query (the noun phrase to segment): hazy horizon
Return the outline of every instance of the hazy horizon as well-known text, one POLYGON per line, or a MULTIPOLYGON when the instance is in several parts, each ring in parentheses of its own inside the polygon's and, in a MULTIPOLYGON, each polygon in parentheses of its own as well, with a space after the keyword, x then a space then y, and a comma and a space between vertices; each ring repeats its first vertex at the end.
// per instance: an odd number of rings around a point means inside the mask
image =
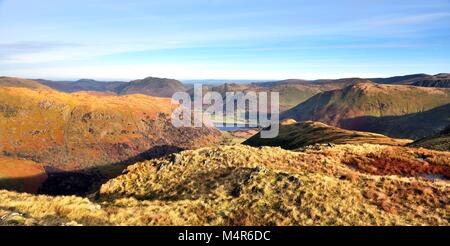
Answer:
MULTIPOLYGON (((368 77, 345 77, 323 78, 319 78, 305 79, 300 77, 296 78, 290 78, 268 79, 220 79, 210 78, 188 79, 183 79, 168 77, 161 77, 159 78, 171 79, 175 79, 185 84, 192 84, 198 82, 204 82, 204 84, 221 84, 229 82, 232 83, 256 83, 271 82, 287 80, 301 80, 310 81, 330 79, 330 80, 354 78, 372 79, 368 77)), ((128 78, 124 79, 110 78, 103 78, 97 79, 88 77, 70 78, 62 78, 40 77, 26 77, 16 76, 22 78, 34 80, 45 80, 63 82, 73 82, 81 80, 94 80, 100 82, 129 82, 135 80, 143 79, 149 77, 157 77, 150 75, 139 78, 128 78)), ((404 76, 418 74, 425 74, 427 73, 422 73, 418 73, 410 74, 400 74, 388 76, 378 77, 371 77, 374 78, 387 78, 391 77, 404 76)), ((448 73, 445 70, 437 74, 448 73)), ((5 75, 1 74, 0 73, 0 77, 5 75)), ((437 75, 435 74, 427 74, 430 75, 437 75)), ((15 75, 10 77, 16 77, 15 75)))

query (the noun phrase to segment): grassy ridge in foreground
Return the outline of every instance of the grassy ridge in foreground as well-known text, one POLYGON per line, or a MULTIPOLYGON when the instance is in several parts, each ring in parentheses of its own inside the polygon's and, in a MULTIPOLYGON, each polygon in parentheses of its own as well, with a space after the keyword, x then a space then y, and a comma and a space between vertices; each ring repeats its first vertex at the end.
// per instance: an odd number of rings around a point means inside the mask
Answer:
POLYGON ((130 166, 125 174, 109 181, 100 189, 99 200, 95 201, 72 196, 36 196, 0 191, 0 213, 3 224, 52 225, 72 224, 100 225, 449 225, 450 184, 446 180, 426 178, 433 175, 449 178, 450 153, 402 147, 364 144, 356 145, 316 146, 299 153, 272 147, 255 148, 241 145, 204 148, 180 153, 164 159, 147 161, 130 166), (394 161, 399 165, 389 166, 394 161), (376 160, 389 160, 382 163, 376 160))

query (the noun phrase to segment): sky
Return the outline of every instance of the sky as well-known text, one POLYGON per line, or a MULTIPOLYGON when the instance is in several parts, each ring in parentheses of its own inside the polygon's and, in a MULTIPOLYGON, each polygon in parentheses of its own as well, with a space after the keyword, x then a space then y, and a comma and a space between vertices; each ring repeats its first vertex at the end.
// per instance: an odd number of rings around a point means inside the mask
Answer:
POLYGON ((0 0, 0 76, 10 76, 64 80, 87 78, 103 80, 129 80, 151 76, 181 79, 227 79, 270 80, 294 78, 310 79, 356 77, 381 77, 417 73, 433 74, 450 71, 450 0, 343 0, 337 1, 267 0, 50 0, 0 0))

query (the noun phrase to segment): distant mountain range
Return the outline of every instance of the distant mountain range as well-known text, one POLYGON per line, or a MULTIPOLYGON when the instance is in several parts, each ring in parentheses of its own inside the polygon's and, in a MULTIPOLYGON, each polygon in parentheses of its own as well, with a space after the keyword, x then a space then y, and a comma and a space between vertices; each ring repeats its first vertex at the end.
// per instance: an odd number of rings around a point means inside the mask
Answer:
POLYGON ((441 73, 436 75, 420 74, 415 74, 411 75, 399 76, 387 78, 373 78, 368 79, 376 83, 387 84, 399 84, 419 86, 428 87, 435 87, 450 88, 450 73, 441 73))
POLYGON ((142 94, 152 96, 167 97, 171 97, 174 92, 186 90, 185 86, 178 80, 161 78, 150 77, 140 80, 135 80, 130 82, 112 81, 99 81, 88 79, 83 79, 73 82, 41 80, 36 80, 40 83, 57 90, 65 92, 92 91, 114 93, 119 95, 136 94, 142 94))
MULTIPOLYGON (((303 80, 293 79, 277 81, 250 83, 232 83, 204 86, 204 92, 215 91, 225 96, 226 92, 232 91, 279 92, 281 118, 292 118, 300 121, 311 120, 350 130, 354 130, 375 132, 398 138, 418 139, 437 133, 450 123, 448 106, 450 99, 448 85, 450 75, 445 73, 435 75, 417 74, 384 78, 371 78, 367 79, 355 78, 328 80, 303 80)), ((144 79, 127 82, 116 81, 102 82, 88 79, 84 79, 73 82, 62 82, 43 80, 32 80, 2 77, 0 85, 47 89, 51 88, 66 92, 91 91, 118 95, 141 94, 160 97, 171 97, 175 92, 184 91, 192 94, 192 85, 185 85, 177 80, 164 78, 148 77, 144 79)))
POLYGON ((120 95, 133 94, 139 93, 152 96, 167 97, 171 97, 175 91, 189 91, 192 95, 192 83, 202 83, 204 86, 204 91, 216 91, 223 94, 226 91, 272 91, 280 93, 280 111, 285 111, 305 101, 316 94, 327 91, 338 89, 358 83, 368 83, 372 82, 382 84, 394 84, 411 85, 425 87, 433 87, 450 88, 450 74, 444 73, 435 75, 421 74, 417 74, 384 78, 358 78, 328 79, 310 80, 292 79, 276 81, 234 80, 185 80, 186 85, 177 80, 173 79, 150 77, 129 82, 117 81, 98 81, 90 79, 83 79, 76 81, 53 81, 40 79, 36 81, 44 85, 57 90, 66 92, 93 91, 111 93, 120 95))
POLYGON ((88 79, 83 79, 76 81, 72 82, 68 81, 55 81, 45 80, 39 79, 38 82, 56 90, 66 92, 90 91, 105 92, 111 92, 115 93, 117 88, 124 85, 129 84, 126 82, 115 81, 113 82, 103 81, 99 81, 88 79))

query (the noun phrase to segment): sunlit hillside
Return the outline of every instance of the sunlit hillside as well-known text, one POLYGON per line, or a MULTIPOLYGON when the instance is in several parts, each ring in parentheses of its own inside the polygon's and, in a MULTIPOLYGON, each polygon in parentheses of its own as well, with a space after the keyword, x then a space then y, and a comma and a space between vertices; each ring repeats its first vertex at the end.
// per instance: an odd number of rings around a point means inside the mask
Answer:
POLYGON ((171 109, 176 105, 171 105, 171 99, 145 96, 140 94, 123 96, 104 95, 96 93, 84 92, 68 94, 47 89, 32 89, 16 87, 0 87, 0 153, 11 158, 28 159, 45 166, 47 171, 53 172, 64 171, 83 171, 90 172, 93 167, 108 175, 120 172, 124 165, 140 160, 179 150, 208 145, 219 140, 220 136, 219 131, 209 128, 174 128, 170 122, 171 109))

